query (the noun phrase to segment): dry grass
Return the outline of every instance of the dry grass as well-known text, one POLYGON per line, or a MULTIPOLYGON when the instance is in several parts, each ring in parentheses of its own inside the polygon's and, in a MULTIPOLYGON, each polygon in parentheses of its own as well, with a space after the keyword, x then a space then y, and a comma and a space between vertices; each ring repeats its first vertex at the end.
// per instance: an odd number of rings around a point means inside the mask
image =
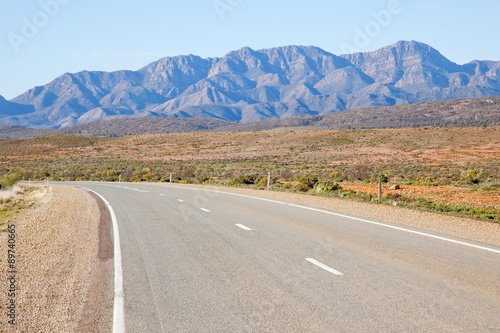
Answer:
POLYGON ((24 189, 17 185, 14 185, 11 189, 0 191, 0 207, 1 209, 1 204, 6 204, 17 199, 19 199, 24 192, 24 189))
POLYGON ((0 164, 11 165, 19 161, 71 159, 85 158, 90 159, 116 159, 168 163, 172 162, 223 161, 262 159, 302 164, 309 160, 314 164, 322 163, 335 164, 366 164, 381 163, 385 165, 396 164, 408 164, 414 162, 429 165, 444 163, 460 164, 489 162, 500 159, 500 128, 495 128, 411 129, 360 130, 338 131, 285 131, 230 133, 192 133, 149 135, 118 138, 105 138, 99 139, 55 136, 46 138, 0 142, 0 164))
MULTIPOLYGON (((86 138, 59 136, 22 140, 0 142, 0 173, 17 172, 27 179, 41 179, 48 175, 54 180, 97 180, 117 181, 121 173, 123 181, 166 181, 172 171, 175 179, 187 182, 201 182, 209 180, 213 183, 224 184, 236 176, 245 175, 264 176, 270 170, 275 177, 288 179, 308 173, 316 174, 321 181, 329 180, 341 182, 342 186, 361 186, 363 181, 372 180, 380 174, 386 175, 389 181, 403 184, 425 186, 428 190, 410 194, 413 198, 430 199, 440 190, 436 186, 461 186, 456 190, 449 189, 443 201, 452 205, 469 204, 472 209, 490 209, 500 192, 500 127, 469 128, 423 128, 360 130, 279 131, 222 133, 192 133, 148 135, 116 138, 86 138), (473 181, 463 176, 471 171, 479 173, 480 177, 473 181), (466 194, 470 190, 475 190, 474 194, 466 194)), ((366 189, 352 189, 357 192, 371 192, 366 189)))
POLYGON ((4 232, 8 224, 16 222, 19 216, 28 208, 33 206, 35 202, 39 202, 46 194, 46 189, 42 187, 37 187, 33 186, 31 187, 14 185, 11 189, 0 191, 0 232, 4 232))

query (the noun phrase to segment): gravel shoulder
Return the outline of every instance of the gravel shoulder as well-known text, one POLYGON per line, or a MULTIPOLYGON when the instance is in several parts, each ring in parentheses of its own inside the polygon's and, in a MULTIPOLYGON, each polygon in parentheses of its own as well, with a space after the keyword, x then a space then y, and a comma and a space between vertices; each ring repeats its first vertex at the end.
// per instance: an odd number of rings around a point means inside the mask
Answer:
MULTIPOLYGON (((100 209, 96 200, 83 190, 72 187, 55 185, 43 190, 43 195, 39 195, 32 207, 23 212, 15 222, 16 226, 17 277, 16 281, 17 323, 15 327, 7 324, 3 309, 0 318, 0 332, 98 332, 111 330, 112 310, 112 260, 107 256, 99 256, 99 226, 101 219, 100 209)), ((5 278, 1 280, 0 293, 3 305, 7 299, 5 278)), ((0 237, 1 256, 6 255, 7 238, 4 233, 0 237)), ((2 257, 0 271, 7 275, 7 266, 2 257)))
POLYGON ((324 197, 295 193, 272 191, 266 191, 253 189, 202 185, 180 185, 176 184, 176 186, 182 186, 216 190, 256 196, 270 199, 290 202, 360 217, 378 220, 430 231, 475 241, 496 246, 500 246, 500 224, 422 211, 399 207, 388 206, 374 203, 360 202, 347 199, 324 197))

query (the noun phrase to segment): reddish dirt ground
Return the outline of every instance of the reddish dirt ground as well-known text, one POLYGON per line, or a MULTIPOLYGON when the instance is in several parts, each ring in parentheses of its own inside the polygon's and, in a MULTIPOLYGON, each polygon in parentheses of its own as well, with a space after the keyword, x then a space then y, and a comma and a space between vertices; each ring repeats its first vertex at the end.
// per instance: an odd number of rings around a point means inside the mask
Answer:
MULTIPOLYGON (((400 185, 401 189, 389 189, 391 185, 383 185, 383 194, 396 193, 402 195, 418 198, 423 198, 435 201, 443 201, 467 204, 471 204, 477 206, 492 206, 500 209, 500 194, 480 189, 475 189, 463 187, 447 186, 432 186, 400 185)), ((364 184, 362 185, 342 185, 343 189, 353 191, 370 193, 375 196, 378 194, 378 185, 374 184, 364 184)))

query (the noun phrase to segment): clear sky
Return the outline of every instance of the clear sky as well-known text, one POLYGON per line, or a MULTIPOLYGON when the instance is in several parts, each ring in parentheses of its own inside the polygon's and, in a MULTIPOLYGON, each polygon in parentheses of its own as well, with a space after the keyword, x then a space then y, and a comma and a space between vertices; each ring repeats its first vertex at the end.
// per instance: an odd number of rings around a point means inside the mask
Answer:
POLYGON ((110 71, 122 69, 136 70, 162 57, 184 54, 194 54, 204 57, 222 56, 228 52, 246 46, 256 49, 287 45, 315 45, 335 54, 346 54, 346 50, 371 51, 401 40, 416 40, 431 45, 451 60, 461 64, 474 60, 500 60, 499 24, 500 0, 352 0, 289 0, 285 1, 261 0, 134 0, 24 0, 20 1, 2 1, 0 15, 0 95, 10 99, 37 85, 43 85, 65 72, 77 72, 83 70, 99 70, 110 71))

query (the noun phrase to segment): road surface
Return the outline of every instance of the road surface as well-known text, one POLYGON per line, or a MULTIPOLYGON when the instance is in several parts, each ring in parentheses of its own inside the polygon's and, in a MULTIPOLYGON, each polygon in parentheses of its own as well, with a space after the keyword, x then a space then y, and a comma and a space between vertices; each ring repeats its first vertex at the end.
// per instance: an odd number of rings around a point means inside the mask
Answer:
POLYGON ((500 248, 383 222, 352 218, 292 204, 234 194, 157 184, 95 183, 71 183, 97 192, 108 201, 115 213, 118 226, 123 269, 124 321, 127 332, 372 332, 500 332, 500 248))

